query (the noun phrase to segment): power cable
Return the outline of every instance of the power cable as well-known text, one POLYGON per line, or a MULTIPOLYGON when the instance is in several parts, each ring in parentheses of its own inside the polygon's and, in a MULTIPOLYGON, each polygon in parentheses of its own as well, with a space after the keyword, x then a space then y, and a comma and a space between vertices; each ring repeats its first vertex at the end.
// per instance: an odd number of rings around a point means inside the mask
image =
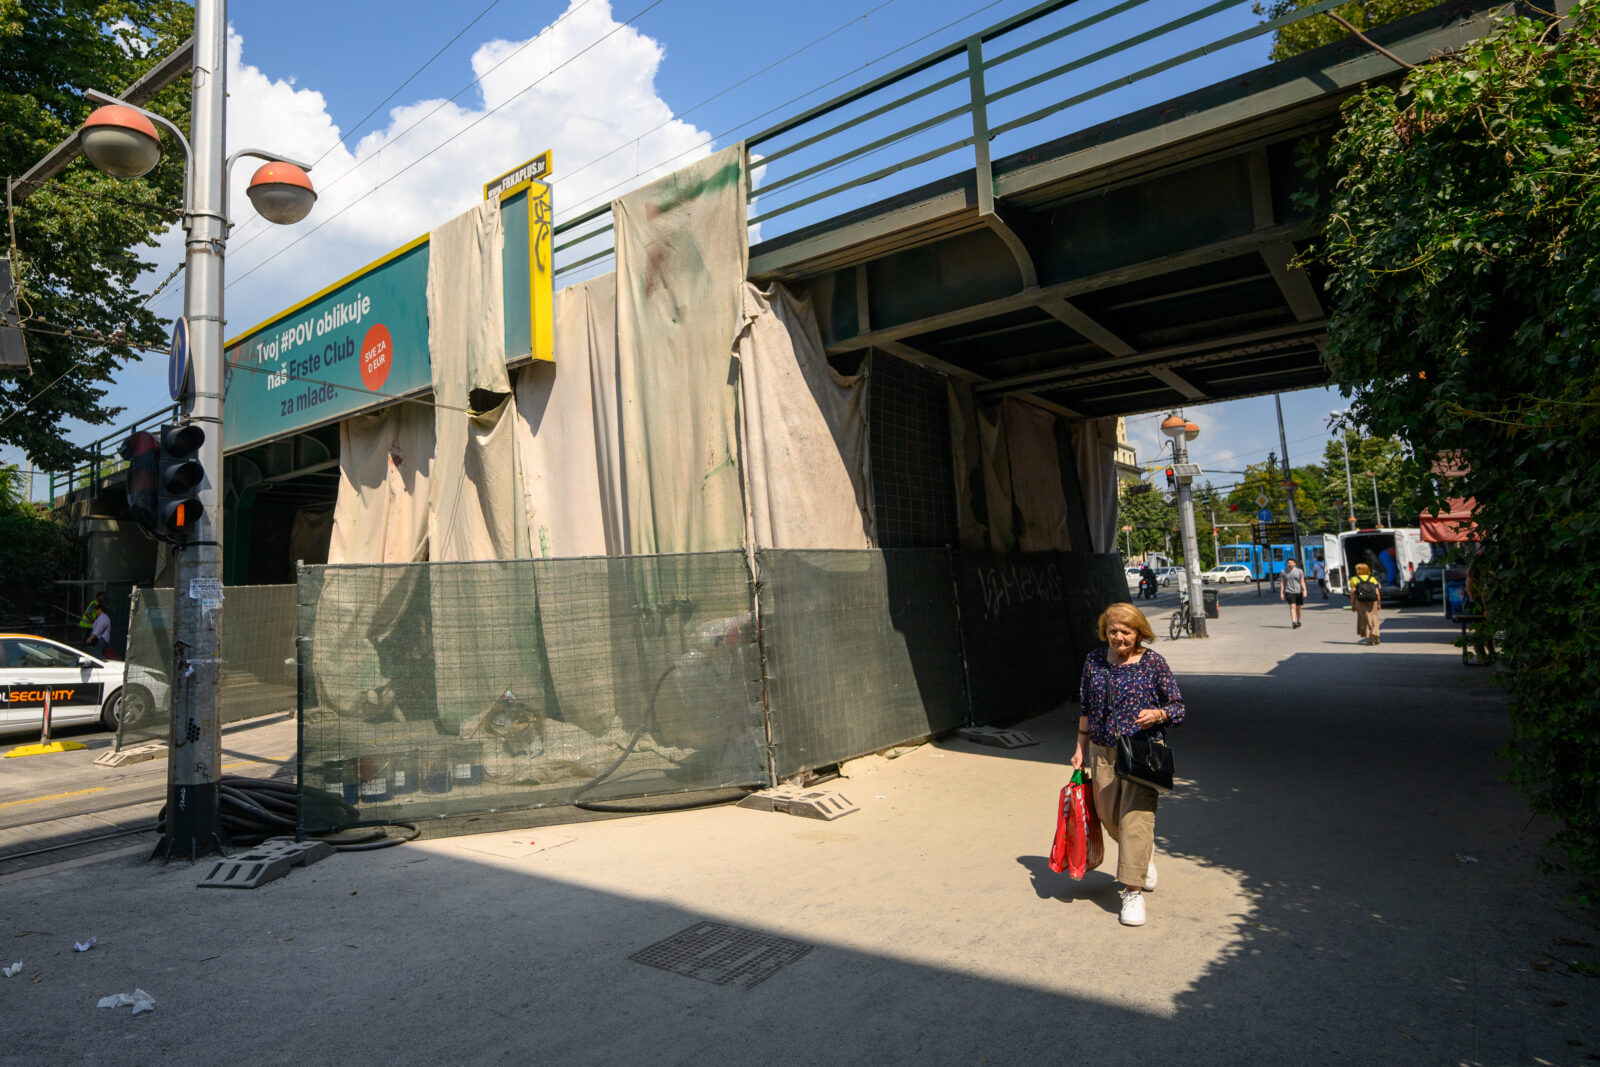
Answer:
MULTIPOLYGON (((538 40, 539 40, 545 30, 540 33, 535 35, 508 54, 492 67, 485 71, 463 86, 450 96, 441 101, 434 108, 401 131, 392 138, 384 147, 392 147, 400 141, 404 137, 419 126, 423 124, 435 114, 467 91, 480 83, 483 79, 487 77, 506 63, 520 54, 538 40)), ((341 181, 363 167, 369 162, 381 155, 381 151, 365 159, 355 161, 351 166, 324 185, 321 185, 318 191, 320 194, 324 194, 329 190, 335 186, 341 181)), ((440 52, 435 54, 422 69, 421 67, 409 77, 387 97, 361 120, 362 123, 386 103, 396 95, 401 89, 418 75, 427 65, 432 63, 445 49, 441 49, 440 52)), ((589 5, 594 0, 584 0, 579 5, 568 10, 562 13, 547 29, 552 29, 559 24, 589 5)), ((474 19, 472 23, 462 29, 451 42, 452 44, 474 24, 478 21, 491 9, 498 4, 501 0, 495 0, 489 6, 474 19)), ((234 250, 236 252, 240 251, 259 237, 271 232, 270 227, 261 230, 251 235, 249 239, 245 240, 238 245, 234 250)), ((324 158, 335 149, 333 148, 344 142, 342 138, 334 145, 329 147, 316 162, 320 162, 324 158)), ((359 198, 329 217, 328 221, 342 213, 361 199, 368 194, 364 194, 363 197, 359 198)), ((412 164, 419 162, 421 158, 426 158, 426 155, 430 154, 447 143, 449 139, 447 140, 426 153, 412 164)), ((560 66, 552 68, 550 72, 538 79, 541 81, 560 68, 560 66)), ((386 184, 387 180, 378 184, 374 189, 381 187, 382 184, 386 184)), ((499 107, 485 113, 485 117, 490 114, 499 107)), ((574 59, 583 54, 583 51, 572 57, 574 59)), ((533 86, 531 85, 520 91, 525 92, 533 86)), ((509 103, 511 99, 516 99, 515 95, 504 103, 509 103)), ((629 22, 621 25, 627 25, 634 20, 630 18, 629 22)), ((398 173, 403 173, 405 169, 409 169, 409 166, 398 173)), ((390 180, 398 175, 392 175, 390 180)), ((606 37, 608 37, 612 34, 607 33, 606 37)), ((359 122, 355 128, 359 128, 359 122)), ((538 84, 538 81, 531 84, 538 84)), ((506 106, 503 103, 500 107, 506 106)), ((662 0, 657 0, 658 4, 662 0)), ((565 62, 560 65, 565 66, 565 62)), ((374 190, 369 189, 369 193, 374 190)), ((635 19, 640 16, 636 15, 635 19)), ((448 43, 445 48, 449 47, 448 43)), ((521 92, 516 95, 520 96, 521 92)), ((606 38, 602 37, 602 41, 606 38)), ((595 44, 601 43, 597 41, 595 44)), ((655 3, 650 6, 655 6, 655 3)), ((292 245, 285 247, 292 247, 292 245)))
MULTIPOLYGON (((509 97, 502 103, 484 113, 356 198, 340 210, 322 221, 230 282, 227 287, 238 283, 323 228, 345 211, 404 174, 419 163, 475 127, 546 79, 573 62, 662 4, 666 0, 652 0, 646 7, 561 63, 554 66, 551 70, 509 97)), ((526 47, 539 38, 535 37, 521 47, 526 47)))
MULTIPOLYGON (((888 58, 915 46, 982 12, 1006 2, 1006 0, 989 0, 989 2, 915 38, 875 58, 871 59, 820 83, 791 98, 743 120, 719 133, 708 136, 690 147, 654 163, 631 176, 604 188, 581 201, 570 211, 581 211, 583 205, 591 203, 600 197, 637 179, 639 175, 696 151, 778 111, 810 96, 821 90, 888 58)), ((487 111, 472 123, 452 135, 373 188, 322 221, 314 228, 252 267, 243 274, 227 283, 228 287, 264 266, 325 225, 395 178, 475 125, 521 96, 548 77, 609 37, 624 26, 630 25, 657 4, 652 4, 583 50, 566 60, 494 108, 487 111)), ((629 143, 634 143, 697 109, 760 76, 840 32, 858 20, 866 18, 895 0, 887 0, 822 35, 808 45, 774 61, 757 71, 698 103, 686 111, 677 113, 670 119, 632 138, 629 143)), ((574 175, 610 157, 625 148, 625 143, 571 170, 565 171, 559 181, 568 180, 574 175)), ((402 137, 418 124, 413 124, 395 138, 402 137)), ((535 37, 519 48, 518 52, 539 38, 535 37)), ((500 62, 504 63, 514 56, 515 52, 500 62)))

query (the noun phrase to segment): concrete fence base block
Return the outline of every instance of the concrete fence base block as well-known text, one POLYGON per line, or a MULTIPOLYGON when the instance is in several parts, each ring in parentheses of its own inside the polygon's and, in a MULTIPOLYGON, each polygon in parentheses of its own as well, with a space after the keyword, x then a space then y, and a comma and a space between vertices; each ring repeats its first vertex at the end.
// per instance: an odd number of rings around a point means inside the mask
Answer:
POLYGON ((196 884, 201 888, 240 888, 251 889, 285 876, 296 866, 307 866, 335 854, 335 850, 328 843, 318 840, 296 842, 290 839, 275 839, 215 862, 206 877, 196 884))
POLYGON ((960 739, 974 743, 1007 749, 1011 749, 1030 746, 1039 743, 1034 736, 1024 731, 1016 729, 1000 729, 989 726, 962 727, 955 735, 960 739))
POLYGON ((782 786, 750 794, 740 802, 738 806, 755 810, 779 812, 808 818, 831 821, 859 810, 859 806, 852 803, 842 795, 833 791, 782 786))
POLYGON ((107 751, 94 759, 93 764, 108 767, 118 767, 165 757, 168 747, 162 742, 153 742, 123 749, 107 751))

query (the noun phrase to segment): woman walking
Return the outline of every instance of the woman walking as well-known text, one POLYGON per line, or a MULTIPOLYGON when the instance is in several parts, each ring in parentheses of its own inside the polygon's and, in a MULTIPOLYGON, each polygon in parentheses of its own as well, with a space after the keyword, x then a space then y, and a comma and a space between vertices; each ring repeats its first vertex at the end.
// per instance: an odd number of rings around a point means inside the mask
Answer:
POLYGON ((1096 812, 1108 835, 1118 843, 1117 881, 1121 884, 1120 923, 1130 926, 1144 925, 1146 912, 1143 892, 1155 890, 1158 876, 1153 862, 1154 820, 1159 794, 1148 786, 1116 777, 1116 738, 1141 731, 1164 741, 1163 726, 1182 724, 1185 713, 1181 694, 1165 658, 1145 644, 1155 639, 1144 613, 1129 603, 1116 603, 1100 615, 1097 632, 1108 644, 1089 653, 1082 672, 1078 734, 1071 767, 1089 769, 1096 812))
POLYGON ((1381 583, 1372 575, 1370 566, 1365 562, 1356 564, 1356 574, 1348 588, 1356 618, 1358 639, 1369 645, 1380 644, 1381 583))

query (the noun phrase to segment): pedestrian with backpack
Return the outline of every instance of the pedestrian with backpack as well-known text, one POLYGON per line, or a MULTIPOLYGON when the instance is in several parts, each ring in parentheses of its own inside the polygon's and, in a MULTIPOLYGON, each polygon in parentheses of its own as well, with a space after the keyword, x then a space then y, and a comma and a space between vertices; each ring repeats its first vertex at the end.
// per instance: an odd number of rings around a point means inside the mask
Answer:
POLYGON ((1355 569, 1356 573, 1351 582, 1349 589, 1352 607, 1356 615, 1358 639, 1369 645, 1380 644, 1381 585, 1373 575, 1368 563, 1358 563, 1355 569))

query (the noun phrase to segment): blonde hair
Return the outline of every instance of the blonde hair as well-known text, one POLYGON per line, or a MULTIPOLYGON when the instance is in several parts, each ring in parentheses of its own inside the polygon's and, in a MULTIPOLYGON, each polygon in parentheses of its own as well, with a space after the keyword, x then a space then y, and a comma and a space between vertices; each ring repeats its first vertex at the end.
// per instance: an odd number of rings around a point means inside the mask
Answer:
POLYGON ((1370 569, 1369 565, 1363 562, 1357 564, 1355 569, 1358 576, 1370 576, 1370 569))
POLYGON ((1142 611, 1130 603, 1118 602, 1106 608, 1099 617, 1097 625, 1099 638, 1107 640, 1107 631, 1110 625, 1116 624, 1124 625, 1135 631, 1139 638, 1139 644, 1154 641, 1154 632, 1142 611))

